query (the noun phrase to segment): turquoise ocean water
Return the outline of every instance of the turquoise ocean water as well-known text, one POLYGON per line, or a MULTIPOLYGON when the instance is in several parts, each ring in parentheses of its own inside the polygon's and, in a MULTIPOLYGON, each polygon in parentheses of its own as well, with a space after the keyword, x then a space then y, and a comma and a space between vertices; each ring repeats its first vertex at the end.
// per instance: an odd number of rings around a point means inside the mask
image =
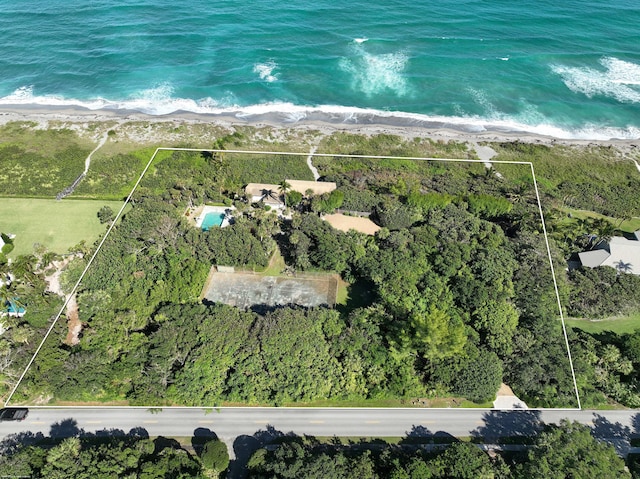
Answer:
POLYGON ((640 3, 636 0, 491 0, 391 0, 237 1, 198 0, 46 1, 0 0, 0 105, 19 104, 62 105, 133 110, 158 115, 181 111, 230 115, 250 119, 266 117, 284 122, 312 119, 352 123, 380 123, 456 127, 471 131, 490 129, 528 131, 569 138, 640 138, 640 3))

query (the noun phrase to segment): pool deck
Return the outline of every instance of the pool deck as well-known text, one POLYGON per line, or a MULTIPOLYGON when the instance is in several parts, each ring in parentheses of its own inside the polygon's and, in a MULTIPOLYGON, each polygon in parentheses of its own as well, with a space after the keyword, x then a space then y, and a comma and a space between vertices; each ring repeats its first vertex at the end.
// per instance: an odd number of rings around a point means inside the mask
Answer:
MULTIPOLYGON (((203 220, 208 213, 224 213, 228 210, 235 210, 235 207, 231 206, 215 206, 205 205, 197 208, 194 212, 192 216, 195 222, 195 227, 201 228, 203 220)), ((225 218, 220 226, 221 227, 225 227, 229 225, 229 219, 225 218)))

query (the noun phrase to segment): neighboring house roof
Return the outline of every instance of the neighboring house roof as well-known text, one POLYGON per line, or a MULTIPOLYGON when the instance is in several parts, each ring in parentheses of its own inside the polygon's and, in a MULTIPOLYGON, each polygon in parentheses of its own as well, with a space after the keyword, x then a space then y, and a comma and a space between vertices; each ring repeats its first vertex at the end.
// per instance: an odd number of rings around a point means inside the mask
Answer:
POLYGON ((603 249, 594 250, 578 253, 578 255, 583 266, 592 268, 597 267, 602 265, 603 263, 610 255, 609 251, 603 249))
POLYGON ((289 183, 292 191, 296 191, 304 195, 308 190, 312 191, 314 195, 319 195, 333 191, 338 187, 335 182, 308 181, 302 180, 294 180, 286 179, 287 183, 289 183))
POLYGON ((612 237, 606 249, 601 249, 578 253, 583 266, 590 267, 605 266, 609 266, 623 272, 640 275, 640 230, 634 233, 634 236, 639 239, 632 240, 622 237, 612 237))

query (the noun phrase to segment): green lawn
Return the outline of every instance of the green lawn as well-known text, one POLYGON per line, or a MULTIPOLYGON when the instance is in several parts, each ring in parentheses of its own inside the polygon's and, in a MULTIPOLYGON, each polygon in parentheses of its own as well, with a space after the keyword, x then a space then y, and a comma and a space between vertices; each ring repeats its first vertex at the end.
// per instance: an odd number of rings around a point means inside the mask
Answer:
POLYGON ((639 328, 640 328, 640 313, 626 317, 604 319, 595 321, 583 319, 566 319, 565 321, 567 325, 575 329, 581 329, 586 332, 591 333, 600 333, 606 331, 612 331, 618 334, 630 333, 639 328))
POLYGON ((0 198, 0 232, 15 235, 14 243, 15 249, 8 255, 13 258, 19 255, 32 253, 34 244, 39 243, 51 251, 58 253, 64 253, 71 247, 83 240, 90 244, 96 240, 102 232, 106 231, 106 226, 100 223, 97 217, 98 210, 103 206, 108 205, 117 213, 122 205, 122 201, 84 200, 77 200, 67 199, 60 201, 51 199, 11 198, 0 198))
MULTIPOLYGON (((584 219, 588 218, 601 219, 605 219, 617 226, 620 222, 619 230, 628 233, 632 233, 640 228, 640 218, 632 218, 621 223, 619 219, 603 215, 595 212, 584 210, 575 209, 563 207, 561 211, 565 213, 570 214, 573 219, 584 219)), ((570 221, 570 219, 566 217, 565 221, 570 221)))

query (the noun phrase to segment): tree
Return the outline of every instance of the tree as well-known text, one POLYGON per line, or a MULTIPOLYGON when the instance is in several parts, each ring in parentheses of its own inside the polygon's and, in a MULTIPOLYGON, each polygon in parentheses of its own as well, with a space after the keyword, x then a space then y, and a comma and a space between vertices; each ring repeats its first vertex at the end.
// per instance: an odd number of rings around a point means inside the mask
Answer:
POLYGON ((434 462, 441 467, 442 474, 432 477, 437 477, 463 479, 473 479, 484 478, 488 479, 496 477, 496 471, 489 456, 474 444, 462 442, 457 442, 450 445, 434 462))
POLYGON ((495 353, 484 350, 480 350, 476 357, 470 359, 463 364, 459 372, 454 376, 453 383, 453 389, 455 393, 463 396, 472 401, 479 403, 489 401, 494 399, 503 379, 503 370, 502 363, 495 353))
POLYGON ((100 209, 97 214, 99 220, 101 224, 104 224, 109 222, 113 220, 115 216, 113 211, 110 207, 105 205, 101 208, 100 209))
POLYGON ((589 427, 581 424, 562 419, 559 425, 552 425, 537 436, 533 447, 528 454, 528 460, 519 470, 518 478, 542 477, 554 479, 573 478, 611 478, 622 479, 631 477, 630 473, 625 469, 625 462, 617 455, 613 446, 601 442, 594 438, 589 427))
POLYGON ((230 461, 226 444, 219 440, 213 440, 205 443, 201 456, 201 460, 204 467, 205 468, 215 473, 220 473, 227 469, 230 461))
POLYGON ((432 307, 427 313, 414 313, 411 317, 410 323, 412 329, 412 333, 410 341, 417 351, 422 354, 429 360, 436 360, 450 357, 462 351, 466 342, 466 338, 464 324, 458 319, 453 318, 445 311, 432 307))
POLYGON ((284 205, 286 208, 287 204, 286 202, 287 198, 287 194, 291 189, 291 184, 286 181, 287 180, 283 180, 279 182, 279 191, 282 196, 283 196, 284 200, 284 205))

